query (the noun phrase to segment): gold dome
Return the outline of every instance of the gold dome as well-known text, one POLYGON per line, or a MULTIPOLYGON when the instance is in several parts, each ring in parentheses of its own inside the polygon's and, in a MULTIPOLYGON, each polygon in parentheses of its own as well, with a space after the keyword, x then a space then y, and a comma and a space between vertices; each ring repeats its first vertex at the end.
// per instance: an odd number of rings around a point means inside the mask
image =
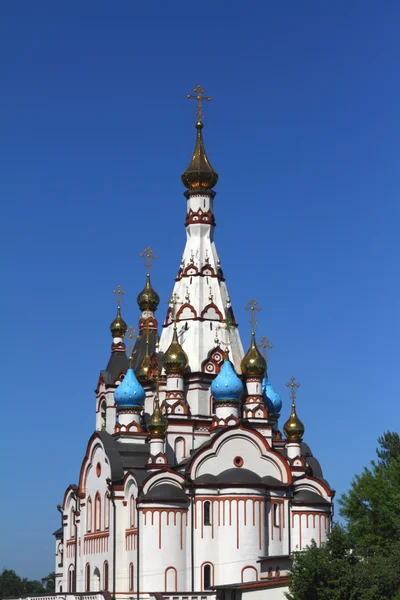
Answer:
POLYGON ((152 364, 150 355, 149 355, 147 351, 146 353, 140 364, 139 368, 136 374, 137 379, 142 383, 147 381, 151 379, 152 364))
POLYGON ((140 293, 137 298, 137 300, 139 307, 142 312, 148 310, 155 312, 159 304, 160 300, 159 296, 152 287, 150 279, 150 274, 147 274, 145 287, 140 293))
POLYGON ((154 411, 148 423, 147 428, 149 433, 151 437, 156 438, 164 438, 168 427, 168 421, 167 419, 160 409, 158 395, 156 398, 154 411))
POLYGON ((251 335, 251 342, 250 347, 248 351, 242 360, 241 365, 241 370, 243 375, 247 378, 264 378, 266 371, 266 361, 258 349, 255 342, 255 335, 254 330, 251 335))
POLYGON ((110 330, 113 338, 124 338, 127 331, 128 327, 126 323, 123 319, 121 315, 120 306, 117 306, 117 315, 110 325, 110 330))
POLYGON ((293 402, 291 413, 289 418, 285 424, 283 428, 285 434, 289 442, 300 442, 305 430, 304 425, 297 415, 296 410, 295 404, 293 402))
POLYGON ((163 365, 167 374, 177 374, 182 375, 188 365, 188 358, 185 352, 181 346, 178 340, 176 327, 174 327, 173 337, 171 343, 164 356, 164 360, 163 365))
POLYGON ((203 123, 199 120, 196 124, 197 133, 194 151, 191 161, 181 177, 182 182, 189 190, 196 189, 211 189, 218 183, 218 175, 213 169, 207 157, 203 141, 202 133, 203 123))

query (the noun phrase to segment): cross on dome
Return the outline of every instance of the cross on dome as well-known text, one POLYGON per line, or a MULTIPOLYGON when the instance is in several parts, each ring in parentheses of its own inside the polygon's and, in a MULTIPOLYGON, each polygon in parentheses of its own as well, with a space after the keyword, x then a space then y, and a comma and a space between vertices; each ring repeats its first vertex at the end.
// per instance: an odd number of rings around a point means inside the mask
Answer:
POLYGON ((125 294, 125 292, 122 288, 121 284, 118 284, 117 288, 114 291, 113 289, 113 294, 116 294, 117 300, 117 307, 120 308, 121 306, 121 296, 125 294))
POLYGON ((150 247, 146 247, 142 253, 141 252, 140 257, 144 259, 144 263, 147 270, 148 273, 153 266, 151 262, 159 257, 154 253, 152 248, 150 247))
POLYGON ((202 102, 206 101, 210 102, 212 100, 211 97, 207 97, 202 95, 206 92, 205 91, 200 84, 195 87, 193 91, 197 94, 195 95, 188 94, 187 97, 189 99, 193 99, 197 101, 196 115, 199 122, 203 119, 204 115, 202 112, 202 102))
POLYGON ((292 405, 293 406, 295 405, 296 395, 296 389, 300 387, 300 383, 295 382, 295 377, 291 376, 290 381, 286 383, 286 385, 287 387, 291 388, 290 397, 291 397, 292 405))
POLYGON ((267 363, 268 361, 267 354, 268 350, 273 348, 274 347, 272 343, 270 343, 270 341, 266 336, 262 336, 257 344, 263 348, 263 355, 266 361, 267 363))

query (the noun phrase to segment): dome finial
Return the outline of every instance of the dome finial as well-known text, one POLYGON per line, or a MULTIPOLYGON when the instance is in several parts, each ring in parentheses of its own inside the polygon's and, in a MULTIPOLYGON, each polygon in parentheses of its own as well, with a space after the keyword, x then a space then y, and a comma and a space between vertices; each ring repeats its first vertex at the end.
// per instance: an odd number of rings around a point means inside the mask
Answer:
POLYGON ((121 315, 121 296, 125 294, 125 292, 120 284, 119 284, 113 292, 117 297, 117 314, 115 318, 110 325, 110 330, 113 338, 124 338, 128 327, 126 323, 123 319, 121 315))
POLYGON ((176 306, 179 302, 175 293, 171 298, 170 303, 174 307, 172 308, 173 330, 173 335, 171 343, 165 353, 163 364, 165 370, 167 374, 183 375, 188 365, 188 357, 179 342, 177 330, 176 306))
POLYGON ((291 388, 291 398, 292 404, 291 413, 289 418, 285 424, 283 429, 286 436, 289 442, 301 443, 302 438, 305 430, 304 425, 297 415, 296 410, 296 406, 295 402, 296 398, 296 389, 301 385, 295 381, 295 377, 291 377, 289 382, 286 383, 286 386, 291 388))
POLYGON ((152 438, 164 438, 168 427, 168 420, 162 412, 159 405, 159 377, 158 375, 156 382, 155 407, 152 415, 148 423, 147 428, 149 433, 152 438))
POLYGON ((197 133, 195 147, 191 161, 181 177, 183 183, 189 190, 196 189, 210 189, 214 187, 218 181, 218 175, 213 169, 206 154, 202 134, 203 124, 202 101, 211 101, 211 98, 203 96, 206 91, 199 85, 194 88, 195 95, 188 94, 187 98, 197 100, 197 106, 196 113, 197 121, 196 125, 197 133))
POLYGON ((139 369, 137 373, 138 380, 141 382, 145 382, 151 379, 152 373, 152 363, 150 354, 149 349, 149 326, 146 322, 145 329, 145 355, 142 360, 140 364, 139 369))
POLYGON ((255 317, 255 313, 260 311, 261 309, 253 298, 245 308, 251 312, 250 325, 251 323, 251 340, 250 347, 244 358, 242 360, 241 365, 241 369, 244 376, 249 378, 251 377, 264 379, 266 372, 266 360, 260 352, 255 341, 255 326, 257 322, 255 317))
POLYGON ((146 270, 146 283, 144 289, 140 293, 137 298, 137 300, 139 307, 142 312, 146 311, 150 311, 154 312, 157 308, 159 304, 160 300, 159 296, 152 287, 150 277, 150 271, 152 267, 152 261, 157 258, 157 256, 150 247, 146 247, 139 257, 144 258, 146 270))

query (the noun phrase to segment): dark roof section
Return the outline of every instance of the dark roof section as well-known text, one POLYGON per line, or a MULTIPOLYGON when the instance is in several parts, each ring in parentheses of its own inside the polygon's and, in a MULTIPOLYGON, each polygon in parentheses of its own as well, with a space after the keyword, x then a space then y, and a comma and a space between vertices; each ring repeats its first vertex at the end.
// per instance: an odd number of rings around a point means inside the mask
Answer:
MULTIPOLYGON (((321 466, 319 462, 313 455, 309 446, 305 443, 301 442, 300 446, 301 456, 306 461, 309 468, 309 474, 320 481, 331 491, 330 485, 327 480, 323 478, 323 474, 321 466)), ((286 448, 274 448, 280 454, 287 460, 287 453, 286 448)))
POLYGON ((56 538, 57 539, 62 539, 63 537, 63 526, 60 527, 60 528, 53 532, 53 534, 56 538))
POLYGON ((331 506, 331 503, 322 497, 317 493, 310 490, 300 490, 294 493, 292 502, 295 504, 315 505, 318 504, 327 506, 331 506))
POLYGON ((149 444, 118 443, 114 437, 105 431, 96 432, 103 444, 108 458, 110 462, 111 474, 111 478, 113 482, 122 481, 125 470, 131 470, 136 479, 139 486, 147 475, 145 467, 149 453, 149 444))
POLYGON ((113 352, 110 357, 109 361, 105 370, 101 371, 101 375, 105 384, 108 385, 113 385, 122 373, 126 373, 128 366, 128 358, 125 352, 113 352))
POLYGON ((223 472, 217 476, 209 474, 205 474, 195 479, 195 484, 198 485, 255 485, 280 486, 285 486, 288 484, 284 484, 277 479, 271 476, 261 477, 257 474, 247 469, 237 468, 234 467, 223 472))
POLYGON ((173 484, 166 483, 158 485, 152 487, 145 495, 141 497, 141 500, 147 502, 178 502, 180 503, 189 501, 183 489, 173 484))
MULTIPOLYGON (((132 353, 133 363, 133 369, 136 373, 146 353, 146 332, 142 329, 137 337, 135 345, 132 353)), ((153 329, 149 329, 149 353, 151 358, 155 352, 158 339, 158 332, 153 329)))

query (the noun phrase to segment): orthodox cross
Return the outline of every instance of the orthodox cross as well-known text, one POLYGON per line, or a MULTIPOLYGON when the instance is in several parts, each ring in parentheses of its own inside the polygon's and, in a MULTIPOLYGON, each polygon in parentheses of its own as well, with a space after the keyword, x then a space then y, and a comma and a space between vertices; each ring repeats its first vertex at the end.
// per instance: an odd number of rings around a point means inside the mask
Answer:
POLYGON ((286 385, 287 387, 291 388, 290 397, 291 395, 292 406, 295 406, 296 394, 296 389, 300 387, 300 383, 295 382, 295 377, 291 376, 290 381, 286 383, 286 385))
POLYGON ((182 304, 182 302, 178 300, 178 297, 176 293, 173 293, 168 303, 171 307, 172 304, 172 319, 176 325, 175 320, 176 322, 176 307, 178 304, 182 304))
POLYGON ((266 361, 267 362, 268 362, 267 355, 268 350, 273 348, 274 346, 271 344, 269 339, 265 336, 263 336, 259 341, 259 343, 258 343, 263 349, 263 354, 266 361))
POLYGON ((258 323, 256 319, 256 314, 254 313, 261 311, 261 307, 259 307, 257 302, 253 299, 251 299, 245 309, 246 310, 250 311, 250 318, 251 316, 249 323, 251 324, 252 328, 252 333, 254 333, 254 329, 256 324, 258 323))
POLYGON ((188 303, 190 302, 190 297, 189 288, 190 287, 186 286, 186 293, 185 298, 188 303))
POLYGON ((125 292, 120 284, 118 284, 117 288, 114 290, 113 291, 114 295, 115 293, 117 297, 117 307, 120 308, 121 306, 121 296, 125 294, 125 292))
POLYGON ((195 95, 188 94, 187 97, 189 99, 193 99, 197 101, 196 115, 198 119, 198 121, 202 121, 202 120, 204 116, 202 112, 202 102, 205 101, 211 101, 211 97, 206 97, 202 95, 206 92, 205 91, 201 86, 202 85, 197 85, 193 91, 197 94, 195 95))
POLYGON ((128 348, 128 352, 130 358, 132 356, 133 346, 133 340, 137 337, 136 332, 132 325, 128 327, 126 337, 130 338, 129 339, 128 348))
POLYGON ((151 247, 146 247, 144 251, 140 254, 140 257, 144 259, 147 272, 149 273, 153 265, 152 266, 152 261, 157 258, 157 256, 153 251, 151 247))

